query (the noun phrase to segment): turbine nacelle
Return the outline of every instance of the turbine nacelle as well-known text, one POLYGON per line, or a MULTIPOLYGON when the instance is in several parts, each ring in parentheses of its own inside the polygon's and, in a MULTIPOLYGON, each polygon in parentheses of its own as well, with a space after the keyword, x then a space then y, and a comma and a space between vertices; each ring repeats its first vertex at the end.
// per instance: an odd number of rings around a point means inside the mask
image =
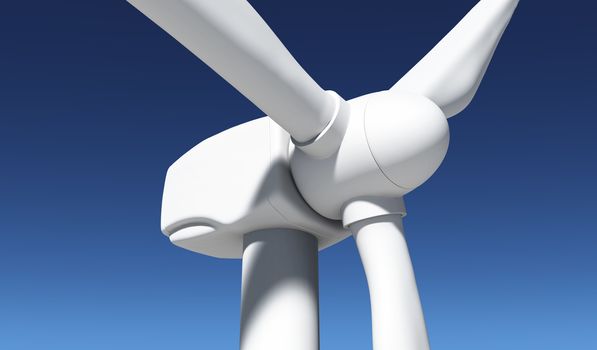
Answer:
POLYGON ((306 231, 317 237, 320 250, 350 235, 338 222, 326 219, 315 212, 304 202, 293 183, 289 168, 289 149, 290 139, 288 133, 269 118, 264 117, 234 127, 203 141, 179 158, 168 170, 164 187, 162 206, 162 231, 176 245, 195 252, 222 258, 241 258, 243 251, 243 237, 250 232, 271 229, 292 229, 306 231))

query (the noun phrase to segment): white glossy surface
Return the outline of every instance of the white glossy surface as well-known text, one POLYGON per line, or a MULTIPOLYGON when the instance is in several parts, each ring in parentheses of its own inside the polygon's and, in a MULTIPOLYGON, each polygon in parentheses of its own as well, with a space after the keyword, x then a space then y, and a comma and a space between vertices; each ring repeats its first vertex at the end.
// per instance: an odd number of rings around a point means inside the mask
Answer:
POLYGON ((369 288, 372 318, 373 350, 429 350, 429 344, 426 328, 413 270, 403 230, 401 215, 387 215, 357 222, 349 226, 354 236, 364 268, 369 288))
POLYGON ((245 246, 243 257, 240 350, 319 350, 318 285, 318 254, 316 238, 306 233, 292 230, 270 230, 250 233, 245 238, 245 246))
POLYGON ((202 142, 185 154, 170 167, 166 177, 162 205, 162 230, 174 244, 189 250, 216 257, 231 258, 240 258, 242 254, 242 236, 249 232, 273 228, 290 228, 309 232, 318 237, 320 248, 324 248, 348 236, 348 232, 342 228, 341 223, 325 219, 310 208, 301 197, 293 183, 288 164, 289 135, 269 118, 260 118, 225 131, 202 142))
POLYGON ((290 165, 295 182, 302 196, 313 209, 325 217, 335 220, 341 220, 343 206, 350 200, 360 196, 368 195, 387 196, 401 196, 405 191, 388 180, 379 169, 369 149, 364 128, 364 112, 367 102, 371 95, 367 95, 348 101, 350 106, 350 116, 344 139, 337 152, 326 158, 315 158, 298 148, 294 148, 291 153, 290 165))
POLYGON ((364 220, 377 217, 389 215, 398 215, 401 217, 405 217, 407 213, 404 201, 402 197, 382 197, 366 196, 351 200, 344 208, 342 215, 342 220, 344 227, 348 227, 354 223, 364 220))
POLYGON ((310 206, 325 217, 336 220, 342 219, 344 207, 350 202, 361 197, 373 196, 380 197, 401 197, 427 180, 440 165, 447 151, 449 136, 447 121, 440 109, 425 97, 406 93, 382 91, 350 100, 350 116, 344 139, 337 151, 327 158, 315 158, 298 148, 293 150, 290 162, 293 176, 300 193, 310 206))
POLYGON ((447 152, 449 140, 449 130, 447 121, 443 113, 433 102, 423 96, 400 93, 387 92, 372 96, 365 111, 365 131, 369 148, 374 159, 385 176, 392 182, 401 188, 413 189, 424 183, 439 167, 447 152))

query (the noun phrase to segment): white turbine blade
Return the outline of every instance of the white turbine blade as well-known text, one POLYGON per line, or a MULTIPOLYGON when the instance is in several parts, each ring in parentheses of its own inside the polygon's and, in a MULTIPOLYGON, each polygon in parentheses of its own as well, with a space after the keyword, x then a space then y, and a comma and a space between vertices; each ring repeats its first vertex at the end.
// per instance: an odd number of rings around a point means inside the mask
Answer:
POLYGON ((336 101, 332 96, 324 91, 300 66, 256 11, 244 0, 127 0, 134 6, 172 36, 209 66, 291 134, 296 141, 305 142, 312 139, 324 129, 334 114, 336 101))
POLYGON ((432 50, 399 81, 390 90, 410 92, 426 96, 437 104, 448 118, 462 111, 471 101, 483 77, 499 41, 518 3, 518 0, 481 0, 432 50))
POLYGON ((387 215, 358 221, 350 226, 361 258, 369 288, 371 310, 373 350, 401 349, 408 350, 429 350, 429 342, 422 308, 402 223, 402 217, 398 215, 387 215))

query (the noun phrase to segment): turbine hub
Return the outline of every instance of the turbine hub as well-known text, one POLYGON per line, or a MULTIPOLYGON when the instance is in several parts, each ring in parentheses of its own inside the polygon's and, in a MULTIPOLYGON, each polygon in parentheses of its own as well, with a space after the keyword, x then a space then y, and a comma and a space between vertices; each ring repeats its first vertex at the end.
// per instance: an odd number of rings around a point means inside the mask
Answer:
POLYGON ((445 157, 449 142, 449 130, 446 117, 438 106, 426 97, 400 92, 393 92, 389 91, 377 94, 371 97, 365 109, 364 124, 364 129, 372 156, 385 176, 396 185, 411 190, 423 184, 437 169, 445 157))
POLYGON ((291 147, 291 168, 294 180, 302 196, 313 209, 322 215, 331 219, 340 220, 346 207, 352 202, 368 197, 396 198, 404 195, 424 183, 438 168, 446 154, 449 141, 449 132, 447 120, 440 108, 426 97, 407 93, 392 91, 382 91, 350 100, 350 114, 344 136, 338 150, 333 154, 325 158, 314 158, 298 147, 291 147))

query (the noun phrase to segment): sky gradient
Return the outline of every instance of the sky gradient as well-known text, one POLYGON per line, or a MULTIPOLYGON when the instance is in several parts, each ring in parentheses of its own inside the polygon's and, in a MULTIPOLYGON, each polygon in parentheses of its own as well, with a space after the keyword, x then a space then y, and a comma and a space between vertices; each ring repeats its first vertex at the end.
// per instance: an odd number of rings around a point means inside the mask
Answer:
MULTIPOLYGON (((125 1, 64 1, 8 2, 0 12, 0 216, 2 220, 0 251, 0 349, 233 349, 238 347, 241 262, 198 255, 173 246, 160 232, 160 209, 163 183, 167 167, 195 144, 229 127, 262 116, 261 112, 216 74, 125 1)), ((589 1, 521 1, 472 104, 462 114, 450 119, 451 145, 443 165, 425 185, 406 196, 408 215, 404 222, 433 349, 597 349, 597 185, 597 118, 594 105, 597 86, 595 6, 589 1)), ((347 99, 390 87, 474 6, 476 0, 384 1, 308 0, 297 2, 253 0, 253 4, 301 64, 324 89, 333 89, 347 99)), ((371 349, 368 291, 354 241, 350 238, 320 254, 321 349, 371 349)))

